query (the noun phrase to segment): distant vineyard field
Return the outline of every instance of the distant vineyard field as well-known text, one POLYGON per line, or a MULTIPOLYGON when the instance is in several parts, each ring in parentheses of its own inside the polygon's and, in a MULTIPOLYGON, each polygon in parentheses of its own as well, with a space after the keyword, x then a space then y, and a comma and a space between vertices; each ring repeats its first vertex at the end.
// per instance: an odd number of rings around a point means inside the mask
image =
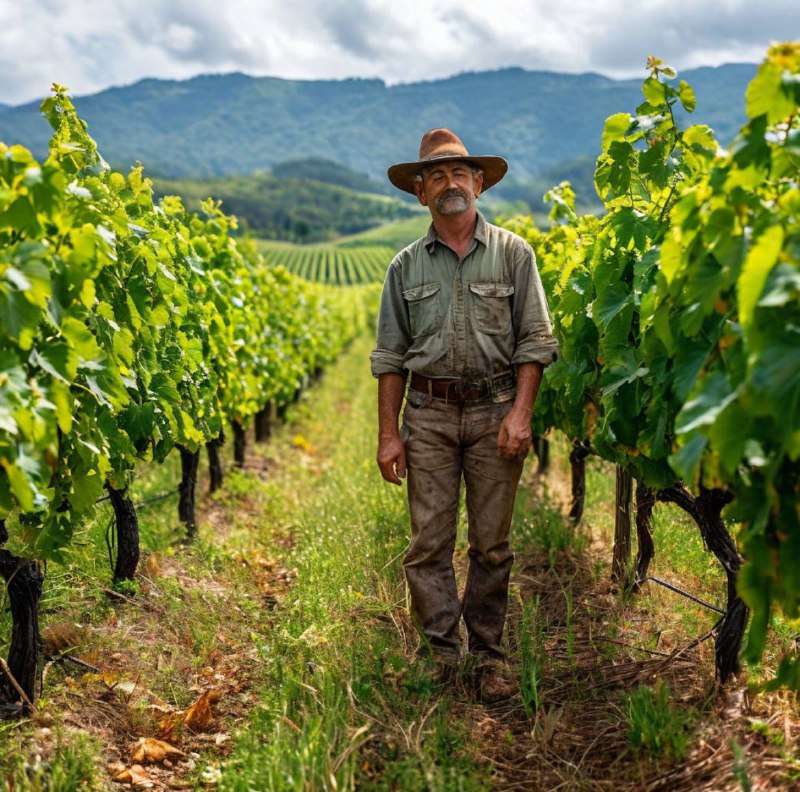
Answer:
POLYGON ((326 245, 304 246, 262 242, 259 247, 269 265, 284 266, 290 272, 309 281, 343 286, 382 282, 388 266, 397 251, 393 248, 385 245, 348 248, 326 245))
POLYGON ((337 246, 350 248, 359 247, 366 247, 386 245, 398 250, 425 235, 430 224, 430 214, 426 211, 413 217, 388 223, 351 236, 343 237, 336 242, 337 246))

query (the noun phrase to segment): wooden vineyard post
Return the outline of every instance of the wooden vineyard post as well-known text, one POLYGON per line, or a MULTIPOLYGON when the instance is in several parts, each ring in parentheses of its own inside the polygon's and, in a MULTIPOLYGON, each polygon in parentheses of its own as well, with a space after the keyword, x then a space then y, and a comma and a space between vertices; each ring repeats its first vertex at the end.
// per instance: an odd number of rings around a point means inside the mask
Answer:
POLYGON ((538 460, 537 474, 541 475, 547 472, 549 468, 550 458, 550 444, 548 439, 542 436, 536 435, 533 439, 533 447, 538 460))
POLYGON ((231 422, 234 438, 234 462, 236 466, 240 468, 244 467, 246 450, 246 436, 245 429, 237 419, 231 422))
MULTIPOLYGON (((39 631, 38 611, 44 577, 37 562, 15 556, 1 546, 9 539, 4 521, 0 520, 0 573, 6 584, 12 620, 12 633, 8 657, 8 671, 31 702, 35 697, 35 686, 41 641, 39 631)), ((0 691, 11 690, 8 700, 14 701, 16 690, 4 675, 0 675, 0 691)))
POLYGON ((209 492, 212 493, 219 489, 222 485, 224 475, 219 450, 224 443, 224 434, 221 432, 219 437, 210 441, 206 444, 209 466, 209 492))
POLYGON ((127 489, 117 490, 106 482, 106 488, 109 493, 109 498, 115 514, 117 554, 113 576, 114 582, 134 579, 140 556, 138 519, 134 505, 127 495, 127 489))
POLYGON ((588 447, 579 441, 574 441, 572 450, 569 456, 571 471, 571 492, 572 500, 569 515, 570 520, 576 525, 581 521, 585 504, 586 474, 586 459, 589 454, 588 447))
POLYGON ((193 452, 183 447, 179 447, 181 459, 182 478, 179 487, 179 520, 186 525, 188 538, 193 538, 196 533, 195 504, 196 481, 200 454, 199 450, 193 452))
POLYGON ((272 411, 271 404, 267 404, 263 409, 256 413, 254 422, 255 432, 255 440, 260 443, 267 442, 271 436, 271 413, 272 411))
POLYGON ((631 556, 631 524, 633 485, 633 481, 629 472, 617 465, 616 470, 616 493, 615 526, 612 566, 612 579, 620 581, 625 579, 631 556))
POLYGON ((637 537, 637 554, 634 577, 632 583, 632 589, 637 592, 647 578, 649 565, 654 555, 654 545, 651 530, 651 519, 656 500, 655 491, 640 481, 636 481, 636 510, 635 514, 637 537))

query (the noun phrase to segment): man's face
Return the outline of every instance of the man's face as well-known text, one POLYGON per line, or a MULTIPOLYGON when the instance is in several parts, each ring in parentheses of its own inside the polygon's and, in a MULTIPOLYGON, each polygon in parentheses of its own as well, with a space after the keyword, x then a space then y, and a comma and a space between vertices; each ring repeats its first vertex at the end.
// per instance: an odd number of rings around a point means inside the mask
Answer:
POLYGON ((483 175, 479 170, 477 174, 467 162, 447 162, 426 167, 422 173, 422 180, 416 183, 416 191, 418 199, 422 205, 430 207, 432 212, 444 216, 454 216, 468 211, 474 206, 475 200, 481 191, 483 175))

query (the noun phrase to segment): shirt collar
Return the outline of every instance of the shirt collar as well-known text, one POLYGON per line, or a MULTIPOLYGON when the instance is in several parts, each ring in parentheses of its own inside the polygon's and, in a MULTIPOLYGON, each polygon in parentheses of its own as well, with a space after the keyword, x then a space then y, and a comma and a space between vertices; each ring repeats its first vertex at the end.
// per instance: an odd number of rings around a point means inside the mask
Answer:
MULTIPOLYGON (((481 212, 477 211, 477 220, 473 236, 474 240, 481 243, 486 247, 487 241, 487 223, 481 212)), ((437 241, 444 244, 438 236, 433 223, 431 223, 424 239, 424 244, 429 253, 432 251, 434 245, 437 241)))

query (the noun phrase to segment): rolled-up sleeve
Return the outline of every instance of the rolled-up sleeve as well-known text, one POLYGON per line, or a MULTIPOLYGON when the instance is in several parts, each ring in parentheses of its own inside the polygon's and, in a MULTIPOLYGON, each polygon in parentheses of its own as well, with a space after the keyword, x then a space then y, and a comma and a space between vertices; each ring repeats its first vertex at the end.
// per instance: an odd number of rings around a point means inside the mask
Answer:
POLYGON ((376 348, 372 351, 370 358, 372 375, 377 378, 382 374, 389 373, 405 374, 403 364, 406 353, 412 342, 412 338, 407 306, 403 296, 398 259, 395 259, 388 269, 382 293, 378 324, 376 348))
POLYGON ((528 362, 538 362, 545 366, 555 361, 560 351, 558 342, 553 335, 553 329, 546 298, 536 264, 534 251, 527 243, 520 239, 520 243, 517 248, 514 262, 515 286, 513 310, 513 321, 516 343, 511 362, 512 366, 528 362))

